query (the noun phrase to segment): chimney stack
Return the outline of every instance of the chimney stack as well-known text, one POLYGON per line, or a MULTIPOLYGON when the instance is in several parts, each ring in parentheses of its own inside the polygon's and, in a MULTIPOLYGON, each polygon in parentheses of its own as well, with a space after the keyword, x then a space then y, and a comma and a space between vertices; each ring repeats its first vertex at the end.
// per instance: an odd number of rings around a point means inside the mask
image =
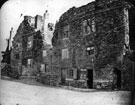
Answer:
POLYGON ((46 10, 43 16, 43 28, 44 40, 46 40, 46 38, 48 31, 48 27, 49 19, 49 15, 48 10, 46 10))
POLYGON ((9 50, 11 50, 11 40, 13 33, 13 27, 12 27, 10 32, 9 43, 9 50))

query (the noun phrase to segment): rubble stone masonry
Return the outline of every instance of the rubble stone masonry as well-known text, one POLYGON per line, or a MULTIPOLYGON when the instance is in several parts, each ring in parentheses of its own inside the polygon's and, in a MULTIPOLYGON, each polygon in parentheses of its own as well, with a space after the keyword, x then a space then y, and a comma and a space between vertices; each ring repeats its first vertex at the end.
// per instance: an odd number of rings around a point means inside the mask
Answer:
POLYGON ((128 11, 131 6, 127 2, 120 0, 97 0, 95 1, 83 6, 78 8, 75 7, 71 8, 60 17, 59 22, 56 23, 54 34, 52 41, 54 51, 53 58, 53 63, 52 68, 53 66, 54 71, 60 70, 61 84, 68 85, 76 87, 89 88, 119 88, 124 90, 130 90, 132 86, 132 81, 131 77, 132 73, 132 63, 127 57, 125 53, 130 50, 129 39, 129 30, 128 11))
POLYGON ((133 63, 128 57, 128 52, 135 46, 134 39, 134 35, 133 31, 135 24, 131 23, 131 20, 134 20, 135 12, 131 11, 132 7, 131 3, 127 2, 124 0, 96 0, 92 2, 78 8, 74 7, 71 8, 63 14, 61 16, 58 22, 56 23, 54 33, 53 32, 52 44, 53 48, 43 42, 43 21, 42 16, 37 15, 36 17, 25 16, 23 21, 20 25, 14 38, 13 43, 13 48, 12 52, 11 65, 16 68, 26 72, 27 76, 31 71, 32 75, 36 75, 41 72, 39 75, 39 80, 46 84, 55 86, 62 85, 71 86, 81 88, 89 88, 110 89, 114 89, 129 90, 133 89, 133 63))
POLYGON ((13 39, 13 47, 11 59, 11 66, 19 71, 20 75, 37 75, 38 70, 39 66, 42 61, 42 53, 43 39, 41 33, 43 25, 42 22, 42 16, 37 15, 36 17, 26 16, 24 16, 24 19, 20 25, 18 29, 16 34, 13 39))

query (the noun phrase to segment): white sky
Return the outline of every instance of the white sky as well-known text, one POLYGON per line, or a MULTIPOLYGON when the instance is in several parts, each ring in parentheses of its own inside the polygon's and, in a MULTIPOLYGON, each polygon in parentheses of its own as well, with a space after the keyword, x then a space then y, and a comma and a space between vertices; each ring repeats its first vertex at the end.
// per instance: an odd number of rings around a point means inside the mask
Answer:
POLYGON ((83 5, 85 5, 90 2, 95 0, 10 0, 6 2, 5 2, 0 10, 0 51, 3 50, 5 50, 7 45, 5 39, 9 37, 9 35, 11 27, 13 27, 14 31, 14 32, 13 36, 15 34, 17 29, 18 29, 19 24, 22 22, 24 14, 25 15, 36 16, 37 14, 39 15, 43 15, 43 14, 47 8, 49 12, 49 18, 53 24, 54 22, 55 24, 56 20, 59 20, 59 17, 70 8, 74 6, 79 7, 83 5), (21 18, 20 15, 23 14, 23 15, 21 18))

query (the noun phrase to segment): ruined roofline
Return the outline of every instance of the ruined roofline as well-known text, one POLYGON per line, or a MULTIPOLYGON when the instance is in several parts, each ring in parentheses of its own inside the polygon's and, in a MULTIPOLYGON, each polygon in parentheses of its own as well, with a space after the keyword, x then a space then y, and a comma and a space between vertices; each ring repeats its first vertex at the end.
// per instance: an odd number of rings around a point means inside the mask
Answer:
POLYGON ((38 15, 38 14, 34 16, 26 15, 25 14, 24 19, 27 18, 33 18, 40 17, 44 17, 42 15, 38 15))
MULTIPOLYGON (((99 6, 105 4, 103 3, 110 4, 114 2, 120 2, 118 3, 119 7, 124 7, 124 6, 128 8, 134 7, 133 6, 133 4, 127 0, 96 0, 94 1, 93 1, 87 4, 80 7, 78 7, 76 8, 75 6, 71 8, 61 15, 59 19, 59 23, 61 21, 63 21, 67 19, 77 17, 77 15, 79 15, 80 13, 80 15, 85 13, 86 11, 91 12, 93 11, 94 15, 96 12, 95 11, 98 5, 99 6), (122 3, 120 6, 119 3, 122 3)), ((110 8, 111 9, 114 7, 110 8)))
POLYGON ((13 40, 17 34, 18 36, 18 32, 21 31, 21 30, 23 26, 23 22, 28 19, 34 19, 34 20, 38 17, 42 18, 44 17, 40 15, 36 15, 33 17, 34 16, 25 15, 24 18, 18 27, 17 31, 16 32, 14 38, 13 36, 13 40))
POLYGON ((24 18, 24 19, 27 18, 34 18, 34 17, 29 15, 25 15, 24 18))
POLYGON ((91 10, 93 10, 95 6, 95 1, 92 1, 92 2, 85 4, 79 7, 76 7, 74 6, 69 9, 60 16, 59 21, 63 20, 63 16, 64 17, 69 14, 70 14, 74 16, 75 14, 74 13, 77 12, 76 14, 77 14, 81 12, 83 12, 83 8, 92 7, 91 10))

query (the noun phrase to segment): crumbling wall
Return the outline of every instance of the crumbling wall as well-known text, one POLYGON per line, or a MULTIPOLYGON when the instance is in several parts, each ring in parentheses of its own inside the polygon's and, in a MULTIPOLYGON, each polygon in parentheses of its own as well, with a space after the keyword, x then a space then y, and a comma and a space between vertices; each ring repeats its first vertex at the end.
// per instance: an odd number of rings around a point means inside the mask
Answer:
POLYGON ((43 62, 42 55, 43 39, 43 38, 40 31, 36 32, 36 34, 34 35, 33 42, 33 50, 32 48, 33 54, 33 58, 36 62, 40 63, 43 62))
POLYGON ((11 59, 11 64, 12 68, 18 71, 21 77, 22 71, 21 72, 22 69, 22 35, 23 31, 22 33, 22 28, 24 25, 25 24, 21 23, 17 31, 17 32, 13 38, 12 44, 11 59), (16 58, 16 54, 18 54, 18 58, 16 58))
POLYGON ((27 19, 24 19, 23 24, 24 22, 24 25, 22 29, 23 32, 22 37, 22 65, 25 67, 22 67, 23 74, 28 75, 38 75, 36 74, 40 71, 39 68, 40 63, 43 61, 42 56, 42 55, 43 39, 40 31, 35 32, 34 29, 34 27, 30 26, 30 25, 27 19), (29 49, 28 46, 29 37, 31 37, 30 41, 32 42, 31 45, 31 46, 29 49), (32 59, 32 63, 29 67, 28 64, 28 59, 32 59))
POLYGON ((96 15, 96 26, 97 32, 95 38, 95 43, 96 53, 95 58, 96 56, 95 63, 95 69, 97 72, 97 77, 98 77, 102 76, 99 69, 101 68, 101 69, 105 67, 108 64, 115 64, 116 61, 118 56, 120 56, 121 52, 123 51, 124 43, 124 30, 123 15, 122 8, 114 10, 104 12, 96 15))
MULTIPOLYGON (((124 8, 128 8, 129 6, 127 2, 120 1, 116 0, 96 0, 96 2, 93 2, 79 8, 74 7, 70 9, 61 16, 59 22, 56 24, 53 38, 52 39, 52 43, 54 47, 54 48, 59 47, 59 51, 56 52, 60 53, 61 52, 63 48, 68 48, 70 53, 69 58, 70 59, 62 60, 60 55, 58 58, 55 58, 56 61, 60 61, 59 67, 61 67, 61 68, 65 66, 70 68, 71 69, 75 67, 79 69, 83 69, 92 68, 94 71, 94 88, 97 88, 98 85, 99 82, 102 86, 98 88, 112 88, 113 83, 114 79, 114 68, 118 68, 121 71, 122 77, 121 83, 122 87, 127 86, 131 79, 130 80, 131 70, 130 71, 128 67, 123 68, 122 69, 123 65, 127 65, 127 63, 121 63, 126 61, 123 54, 125 49, 124 47, 125 43, 125 35, 129 32, 125 23, 126 17, 125 18, 124 8), (90 34, 86 35, 83 34, 82 29, 82 23, 84 20, 88 20, 89 18, 90 20, 94 19, 95 25, 95 32, 91 32, 90 34), (69 32, 70 32, 69 36, 65 39, 63 39, 63 28, 68 25, 69 25, 69 32), (87 53, 86 48, 90 46, 94 46, 94 54, 92 55, 87 55, 87 53), (124 82, 124 77, 126 77, 128 82, 124 82)), ((74 78, 71 82, 71 84, 76 84, 74 78)), ((68 68, 65 68, 66 72, 68 68)), ((69 84, 68 82, 67 80, 67 84, 69 84)))
MULTIPOLYGON (((61 73, 60 77, 65 79, 64 81, 62 80, 61 79, 62 84, 69 86, 71 86, 83 88, 87 88, 87 81, 85 80, 79 80, 80 73, 79 75, 79 73, 80 69, 89 68, 93 68, 93 62, 94 56, 89 56, 86 51, 87 46, 93 46, 93 41, 94 33, 85 36, 82 32, 82 23, 83 21, 89 19, 91 19, 95 16, 91 16, 93 12, 95 6, 93 2, 91 3, 90 3, 85 6, 78 8, 74 8, 76 7, 71 8, 61 16, 59 22, 56 24, 53 38, 52 39, 52 43, 54 47, 54 52, 56 52, 56 55, 54 54, 52 55, 54 59, 53 62, 53 64, 58 66, 61 73), (77 69, 77 77, 75 80, 74 77, 70 80, 67 79, 67 71, 70 69, 77 69), (67 48, 69 52, 69 58, 67 59, 62 59, 62 49, 64 49, 67 48), (69 26, 69 33, 67 38, 64 38, 63 33, 64 35, 64 30, 66 26, 69 26), (57 57, 55 56, 57 55, 57 57)), ((54 70, 56 70, 54 66, 54 70)))
POLYGON ((130 60, 129 66, 127 66, 126 67, 128 58, 123 55, 125 53, 124 50, 125 50, 124 47, 126 42, 125 41, 125 37, 128 32, 127 26, 128 27, 126 22, 129 22, 125 19, 127 18, 125 15, 124 10, 125 8, 128 9, 128 6, 126 2, 116 1, 115 0, 111 2, 97 2, 96 9, 97 14, 95 15, 96 19, 96 30, 97 32, 95 38, 95 42, 94 44, 96 49, 95 58, 95 70, 96 74, 95 79, 105 79, 109 80, 113 82, 114 80, 112 73, 113 73, 114 68, 117 68, 122 71, 121 72, 122 77, 121 80, 122 81, 121 85, 124 90, 125 88, 128 90, 130 89, 126 86, 131 86, 132 66, 131 68, 132 64, 130 60), (121 60, 120 62, 118 59, 119 57, 121 60), (111 65, 108 69, 108 66, 107 65, 111 65))

